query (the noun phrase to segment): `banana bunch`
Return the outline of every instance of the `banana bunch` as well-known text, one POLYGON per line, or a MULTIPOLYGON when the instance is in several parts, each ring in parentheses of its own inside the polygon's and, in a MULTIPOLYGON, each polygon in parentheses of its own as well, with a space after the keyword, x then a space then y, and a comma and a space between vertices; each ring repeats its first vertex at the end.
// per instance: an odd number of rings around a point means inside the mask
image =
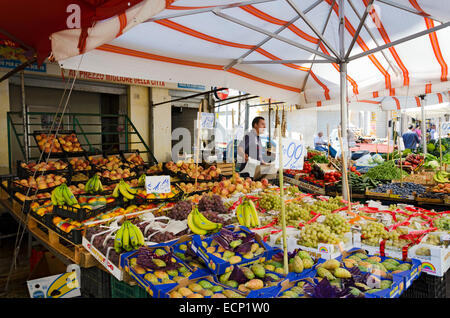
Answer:
POLYGON ((260 223, 257 211, 255 206, 252 200, 245 200, 236 208, 236 213, 239 224, 245 226, 249 228, 252 227, 256 227, 260 226, 260 223))
POLYGON ((85 186, 85 192, 88 193, 92 193, 92 194, 101 192, 102 190, 103 192, 103 187, 98 175, 96 173, 93 177, 88 180, 85 186))
POLYGON ((434 180, 439 183, 446 183, 450 182, 449 176, 450 178, 450 173, 448 173, 444 171, 437 171, 433 177, 434 180))
POLYGON ((203 235, 207 234, 208 232, 217 230, 223 227, 221 223, 215 223, 207 219, 203 214, 199 212, 197 207, 194 207, 191 212, 188 216, 187 221, 188 219, 188 225, 192 232, 196 234, 203 235))
POLYGON ((122 195, 124 199, 125 203, 126 201, 134 199, 135 195, 138 191, 136 189, 132 189, 126 182, 121 179, 114 189, 112 195, 112 196, 116 198, 120 195, 122 195))
POLYGON ((64 183, 54 189, 51 194, 51 200, 53 205, 67 205, 71 206, 80 207, 77 200, 71 191, 67 186, 65 183, 64 183))
POLYGON ((143 174, 139 177, 138 182, 138 186, 141 187, 145 187, 145 182, 146 176, 147 175, 143 174))
POLYGON ((119 254, 124 251, 131 251, 136 249, 145 244, 145 240, 142 232, 137 226, 133 224, 129 221, 124 221, 122 225, 116 233, 114 241, 114 247, 115 251, 119 254))

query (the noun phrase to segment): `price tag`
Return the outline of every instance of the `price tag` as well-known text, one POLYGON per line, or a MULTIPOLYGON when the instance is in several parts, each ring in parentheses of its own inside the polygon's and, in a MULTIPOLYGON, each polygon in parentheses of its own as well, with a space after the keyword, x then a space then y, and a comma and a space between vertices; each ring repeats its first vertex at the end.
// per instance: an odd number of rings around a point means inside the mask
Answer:
POLYGON ((214 127, 214 113, 206 113, 202 112, 200 118, 200 128, 203 129, 213 129, 214 127))
POLYGON ((441 125, 442 133, 440 133, 441 135, 441 137, 445 137, 449 135, 447 134, 450 134, 450 122, 443 122, 441 125))
POLYGON ((170 180, 170 176, 166 175, 161 175, 163 176, 146 176, 145 183, 146 190, 147 194, 152 193, 170 193, 171 191, 170 180))
MULTIPOLYGON (((283 163, 283 169, 303 170, 304 158, 307 151, 304 145, 303 141, 299 140, 283 138, 282 141, 283 163)), ((276 160, 276 164, 278 165, 279 160, 276 160)))

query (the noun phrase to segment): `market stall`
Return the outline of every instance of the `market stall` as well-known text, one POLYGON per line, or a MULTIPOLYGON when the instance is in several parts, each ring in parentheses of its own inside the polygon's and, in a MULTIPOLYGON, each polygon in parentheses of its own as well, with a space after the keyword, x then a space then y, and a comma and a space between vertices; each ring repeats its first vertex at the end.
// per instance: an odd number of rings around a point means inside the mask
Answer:
MULTIPOLYGON (((276 98, 302 106, 323 106, 339 102, 341 111, 339 138, 342 156, 335 159, 306 149, 302 143, 282 138, 281 127, 277 126, 279 177, 272 180, 222 176, 219 166, 198 160, 199 136, 194 161, 164 162, 150 166, 143 163, 138 154, 131 159, 123 154, 89 156, 86 160, 92 171, 84 181, 73 179, 74 164, 70 161, 63 168, 49 167, 49 158, 58 142, 56 135, 44 140, 39 162, 46 165, 26 176, 9 176, 2 179, 1 202, 37 237, 51 248, 83 267, 90 267, 94 259, 118 281, 134 281, 153 298, 252 298, 343 297, 396 298, 413 287, 414 281, 425 274, 444 278, 450 265, 448 241, 449 221, 449 176, 446 166, 450 157, 439 137, 439 158, 420 154, 386 151, 392 158, 369 157, 362 172, 358 164, 347 159, 348 101, 366 98, 418 95, 449 90, 442 60, 449 49, 438 50, 438 37, 448 36, 448 16, 435 2, 423 1, 421 11, 379 0, 383 13, 383 25, 378 28, 385 44, 380 46, 365 24, 371 18, 375 24, 381 22, 371 0, 344 9, 346 1, 317 1, 310 4, 291 1, 249 1, 241 4, 219 1, 210 7, 184 7, 181 1, 143 1, 135 7, 133 23, 128 28, 123 17, 98 23, 87 32, 76 29, 54 32, 51 37, 53 55, 63 68, 142 78, 157 76, 165 80, 187 80, 210 85, 239 87, 246 91, 276 98), (383 50, 387 48, 402 71, 391 75, 387 70, 393 62, 384 56, 383 50), (412 54, 411 46, 423 48, 422 54, 412 54), (261 53, 267 60, 245 59, 261 53), (408 71, 400 59, 399 54, 408 58, 408 71), (399 11, 408 18, 398 24, 399 11), (339 42, 339 53, 331 44, 333 39, 339 42), (352 35, 350 43, 343 38, 346 31, 352 35), (314 10, 316 18, 312 21, 307 14, 314 10), (423 70, 416 65, 426 68, 426 75, 416 76, 423 70), (302 32, 299 27, 306 29, 317 38, 302 32), (424 203, 433 207, 429 209, 416 206, 424 203), (410 33, 405 38, 403 32, 407 25, 410 33), (237 38, 244 43, 233 42, 228 37, 237 38), (364 43, 377 44, 372 50, 364 43), (150 34, 154 36, 150 42, 145 37, 150 34), (337 27, 326 29, 329 22, 337 27), (352 94, 347 88, 347 81, 352 87, 352 94), (423 10, 430 12, 424 20, 423 10)), ((19 168, 28 170, 34 166, 28 162, 19 168)), ((67 159, 68 151, 62 147, 61 153, 67 159)), ((69 153, 76 157, 80 150, 69 153)))

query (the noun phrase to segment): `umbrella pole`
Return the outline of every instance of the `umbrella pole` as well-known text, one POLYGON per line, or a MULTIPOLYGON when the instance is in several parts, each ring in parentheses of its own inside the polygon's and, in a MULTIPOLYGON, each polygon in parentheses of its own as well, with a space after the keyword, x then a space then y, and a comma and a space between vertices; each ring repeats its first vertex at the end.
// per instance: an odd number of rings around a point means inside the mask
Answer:
MULTIPOLYGON (((349 186, 348 177, 347 162, 344 156, 344 154, 341 150, 342 162, 342 168, 343 172, 342 174, 343 178, 344 176, 346 177, 341 179, 344 181, 342 184, 342 189, 346 191, 348 195, 348 198, 343 198, 348 201, 348 211, 351 212, 351 200, 349 194, 350 194, 350 190, 349 186)), ((338 136, 340 144, 341 149, 343 148, 343 144, 341 134, 341 130, 339 126, 338 131, 338 136)))
POLYGON ((283 161, 282 144, 281 129, 281 125, 278 125, 277 129, 278 139, 279 163, 279 182, 280 186, 281 206, 282 228, 283 248, 284 270, 284 274, 287 275, 289 271, 288 268, 288 253, 287 248, 286 229, 285 208, 284 195, 283 172, 283 161))
POLYGON ((330 144, 329 129, 329 124, 327 124, 327 151, 328 149, 327 157, 329 160, 330 156, 330 144))
POLYGON ((426 125, 425 119, 426 121, 425 114, 425 108, 424 110, 425 103, 425 99, 423 96, 421 106, 421 120, 422 140, 422 146, 424 155, 428 154, 427 153, 426 140, 426 125))
POLYGON ((195 171, 196 174, 195 179, 195 190, 197 187, 197 179, 198 171, 199 157, 200 137, 200 132, 201 122, 200 124, 202 106, 203 104, 203 99, 199 105, 199 106, 197 118, 197 139, 196 143, 195 160, 196 158, 195 171))
MULTIPOLYGON (((439 118, 439 126, 438 135, 439 139, 440 155, 440 171, 442 171, 443 163, 442 149, 441 140, 441 118, 439 118)), ((423 137, 427 135, 422 132, 422 138, 425 138, 423 137)))
POLYGON ((232 174, 231 181, 234 182, 235 176, 235 160, 234 156, 235 146, 235 130, 234 113, 234 108, 232 111, 232 174))

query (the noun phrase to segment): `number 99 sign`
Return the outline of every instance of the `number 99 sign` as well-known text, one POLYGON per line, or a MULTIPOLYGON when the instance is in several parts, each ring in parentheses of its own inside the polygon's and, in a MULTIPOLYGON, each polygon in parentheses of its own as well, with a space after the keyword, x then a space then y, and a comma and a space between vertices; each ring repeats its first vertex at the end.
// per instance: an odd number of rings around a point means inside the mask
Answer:
POLYGON ((304 145, 302 141, 289 139, 282 139, 283 163, 283 169, 289 169, 302 170, 304 161, 305 151, 304 145))

